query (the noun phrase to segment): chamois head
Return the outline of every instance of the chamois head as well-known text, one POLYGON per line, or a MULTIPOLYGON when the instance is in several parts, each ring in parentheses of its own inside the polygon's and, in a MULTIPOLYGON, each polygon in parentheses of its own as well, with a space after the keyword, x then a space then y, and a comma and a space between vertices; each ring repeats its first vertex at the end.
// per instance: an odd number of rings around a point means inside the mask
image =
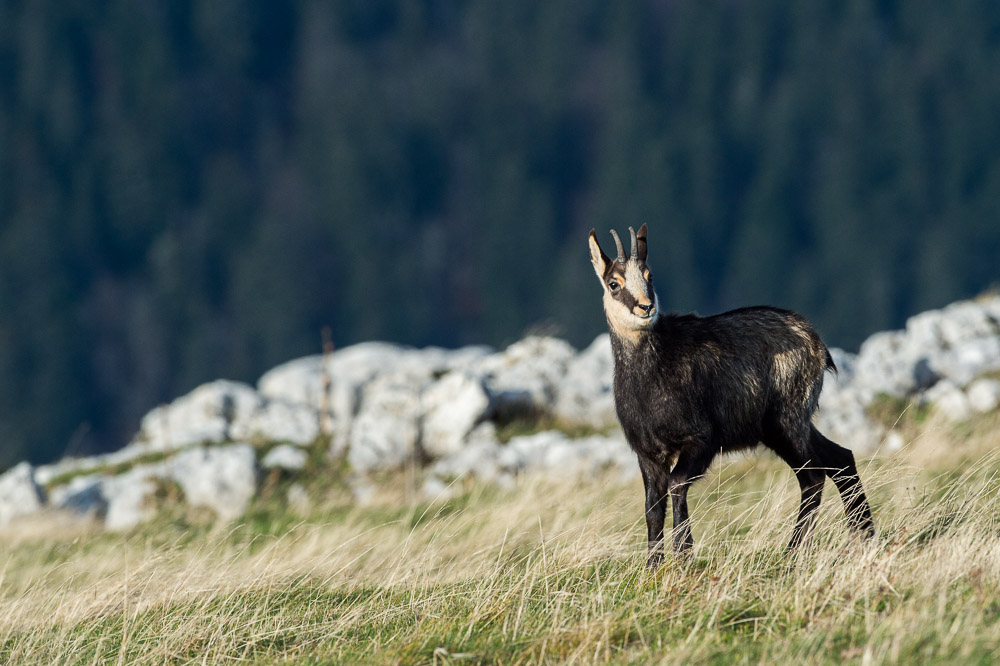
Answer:
POLYGON ((630 255, 626 258, 621 240, 615 231, 611 231, 617 250, 617 258, 611 259, 600 248, 594 230, 590 230, 589 243, 592 265, 604 288, 604 309, 610 326, 620 337, 637 342, 641 331, 648 328, 655 322, 658 315, 658 304, 652 281, 652 275, 646 263, 647 249, 647 227, 643 223, 637 234, 630 226, 631 246, 630 255))

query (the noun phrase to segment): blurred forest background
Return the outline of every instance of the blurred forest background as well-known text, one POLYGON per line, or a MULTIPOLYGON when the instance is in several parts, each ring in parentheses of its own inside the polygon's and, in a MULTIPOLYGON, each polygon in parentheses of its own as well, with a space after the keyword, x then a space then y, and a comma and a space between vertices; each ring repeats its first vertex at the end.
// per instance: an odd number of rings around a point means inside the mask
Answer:
POLYGON ((669 309, 710 313, 738 305, 768 303, 798 309, 813 319, 830 344, 852 348, 874 330, 901 326, 907 315, 988 289, 1000 280, 1000 3, 910 1, 456 0, 235 1, 199 0, 1 0, 0 5, 0 465, 120 447, 147 410, 208 380, 223 377, 252 381, 279 362, 320 350, 320 329, 329 324, 338 346, 378 338, 416 345, 506 344, 538 326, 584 346, 604 329, 597 285, 588 261, 586 231, 650 224, 650 257, 660 297, 669 309))

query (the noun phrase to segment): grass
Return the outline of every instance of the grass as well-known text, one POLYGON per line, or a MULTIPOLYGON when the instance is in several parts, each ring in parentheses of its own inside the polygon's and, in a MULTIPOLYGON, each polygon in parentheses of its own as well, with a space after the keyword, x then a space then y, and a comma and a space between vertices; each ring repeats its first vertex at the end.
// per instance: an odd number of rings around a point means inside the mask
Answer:
POLYGON ((1000 650, 1000 440, 997 417, 979 420, 962 440, 931 417, 900 453, 861 461, 862 475, 872 501, 880 535, 870 543, 856 542, 845 529, 840 503, 830 483, 810 546, 790 558, 783 551, 797 503, 797 487, 789 470, 767 454, 724 459, 690 492, 696 545, 690 560, 669 559, 656 574, 646 573, 640 482, 523 479, 510 491, 481 486, 448 501, 420 501, 414 478, 403 475, 364 507, 336 484, 310 486, 312 508, 300 514, 286 506, 279 486, 238 522, 217 525, 208 515, 170 504, 153 522, 123 535, 102 533, 89 524, 61 522, 57 516, 10 526, 3 534, 0 598, 0 663, 120 664, 205 663, 719 663, 992 663, 1000 650))
POLYGON ((914 397, 899 397, 880 392, 867 408, 867 413, 870 418, 888 428, 895 428, 913 434, 919 432, 927 422, 931 414, 932 406, 928 404, 922 404, 914 397))
POLYGON ((566 435, 571 438, 576 439, 599 435, 608 435, 618 429, 617 424, 610 424, 604 427, 598 427, 581 423, 569 423, 547 414, 521 409, 499 414, 494 418, 497 439, 502 443, 506 443, 516 437, 536 434, 543 431, 556 431, 566 435))
POLYGON ((45 484, 46 491, 50 492, 56 487, 68 484, 75 478, 97 474, 112 476, 123 474, 138 466, 158 463, 172 456, 177 451, 157 451, 144 454, 123 462, 102 466, 85 467, 68 471, 54 477, 45 484))

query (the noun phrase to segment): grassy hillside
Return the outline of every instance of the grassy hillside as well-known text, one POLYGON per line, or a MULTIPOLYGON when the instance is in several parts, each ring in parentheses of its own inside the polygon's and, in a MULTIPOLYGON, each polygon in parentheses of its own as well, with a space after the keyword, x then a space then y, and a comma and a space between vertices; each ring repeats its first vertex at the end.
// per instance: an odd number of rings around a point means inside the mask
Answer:
POLYGON ((295 510, 283 501, 285 480, 273 479, 272 492, 241 522, 221 526, 177 504, 154 523, 120 536, 50 519, 10 527, 4 534, 0 598, 0 660, 4 663, 492 663, 609 662, 808 663, 858 662, 989 663, 1000 648, 1000 434, 1000 416, 955 428, 931 420, 908 426, 909 445, 895 456, 862 461, 861 470, 875 509, 880 536, 871 544, 856 543, 846 532, 839 500, 830 484, 811 546, 790 559, 783 552, 798 497, 792 474, 767 454, 722 460, 692 492, 696 549, 691 561, 669 560, 656 575, 645 572, 640 482, 607 478, 598 483, 523 481, 514 489, 470 488, 447 502, 418 503, 405 473, 365 507, 354 507, 343 487, 311 481, 312 508, 295 510))

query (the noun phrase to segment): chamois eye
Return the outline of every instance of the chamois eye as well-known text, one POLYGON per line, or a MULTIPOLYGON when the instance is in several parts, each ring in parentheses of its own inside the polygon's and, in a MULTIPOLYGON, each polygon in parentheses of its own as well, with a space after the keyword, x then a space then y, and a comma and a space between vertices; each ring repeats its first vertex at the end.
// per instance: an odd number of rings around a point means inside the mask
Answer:
POLYGON ((608 283, 611 292, 615 292, 619 289, 619 285, 616 281, 612 281, 608 283))

